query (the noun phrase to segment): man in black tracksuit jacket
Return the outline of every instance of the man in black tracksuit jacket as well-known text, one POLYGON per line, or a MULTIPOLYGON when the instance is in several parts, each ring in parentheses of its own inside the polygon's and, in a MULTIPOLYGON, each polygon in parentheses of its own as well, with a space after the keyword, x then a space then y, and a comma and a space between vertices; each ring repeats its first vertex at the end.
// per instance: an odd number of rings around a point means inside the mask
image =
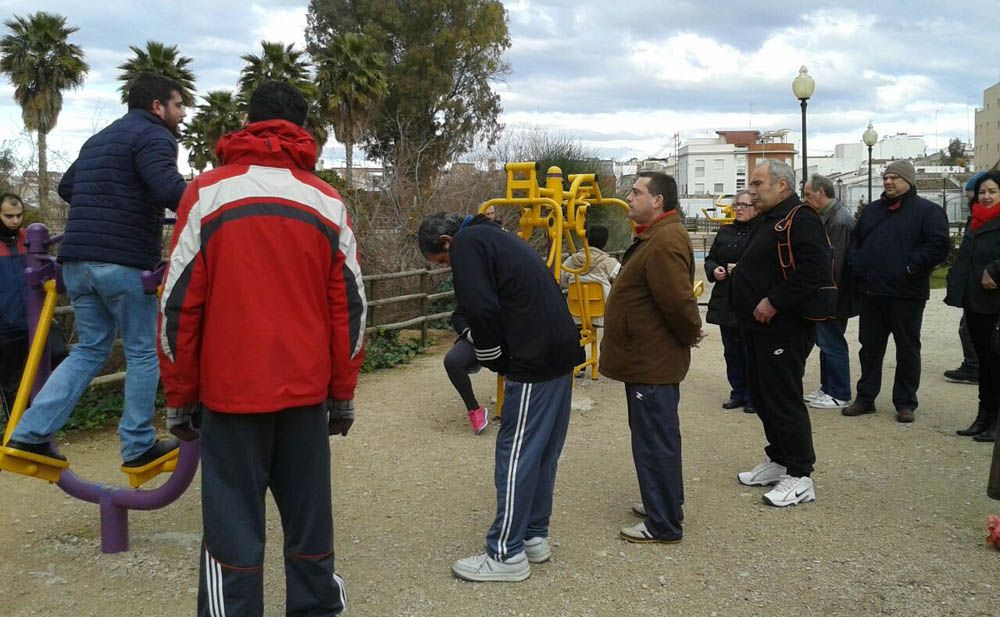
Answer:
POLYGON ((795 172, 785 163, 767 160, 758 164, 751 175, 750 192, 759 213, 743 252, 731 274, 730 300, 746 342, 748 359, 748 385, 767 439, 766 459, 752 470, 738 474, 738 480, 745 485, 779 485, 764 496, 765 503, 781 507, 815 500, 815 491, 810 477, 815 461, 810 420, 803 399, 803 378, 805 361, 815 341, 815 324, 799 316, 803 302, 831 279, 832 267, 828 241, 819 215, 807 205, 796 210, 791 229, 791 246, 795 267, 786 277, 779 262, 777 245, 786 241, 788 233, 775 227, 801 202, 793 190, 795 172))
POLYGON ((429 261, 452 265, 457 306, 467 319, 479 363, 507 378, 495 455, 496 517, 486 536, 486 553, 457 561, 452 568, 456 576, 471 581, 520 581, 530 576, 530 564, 549 559, 548 529, 557 464, 568 428, 572 387, 572 368, 585 360, 578 333, 558 284, 534 249, 517 236, 506 232, 484 215, 462 218, 455 214, 439 213, 426 218, 419 229, 420 250, 429 261))
POLYGON ((874 402, 881 389, 882 367, 889 335, 893 336, 896 348, 896 366, 892 396, 898 422, 912 422, 918 405, 917 393, 921 374, 920 334, 924 309, 929 296, 929 279, 931 271, 947 257, 950 242, 947 217, 941 207, 916 195, 914 167, 908 162, 900 160, 889 164, 883 174, 884 194, 866 207, 853 232, 848 258, 859 298, 859 331, 861 375, 857 384, 855 402, 841 411, 846 416, 856 416, 875 412, 874 402))

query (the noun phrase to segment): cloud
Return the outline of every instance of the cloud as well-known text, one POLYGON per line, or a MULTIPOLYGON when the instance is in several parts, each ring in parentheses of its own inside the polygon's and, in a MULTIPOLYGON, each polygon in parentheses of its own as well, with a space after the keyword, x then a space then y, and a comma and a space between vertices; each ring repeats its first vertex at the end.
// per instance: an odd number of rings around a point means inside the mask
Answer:
MULTIPOLYGON (((503 121, 511 131, 537 127, 573 135, 610 157, 657 154, 678 132, 683 140, 727 129, 793 129, 792 140, 799 140, 800 110, 790 88, 799 66, 805 64, 816 81, 816 92, 808 104, 809 152, 820 154, 842 141, 856 142, 870 119, 881 135, 903 132, 924 135, 930 144, 970 136, 972 109, 982 103, 982 90, 997 82, 995 46, 990 36, 969 36, 974 15, 991 15, 995 7, 984 0, 968 0, 959 11, 943 3, 919 0, 900 5, 859 0, 822 0, 806 5, 769 6, 733 0, 706 3, 698 0, 606 2, 602 0, 505 0, 512 46, 505 55, 512 72, 496 85, 504 107, 503 121)), ((81 29, 71 39, 85 49, 92 70, 82 91, 67 93, 63 114, 49 141, 60 152, 76 152, 86 137, 121 114, 117 91, 117 68, 129 55, 128 47, 154 40, 177 45, 193 62, 199 91, 234 88, 242 65, 240 55, 259 52, 261 39, 304 46, 307 0, 223 0, 158 3, 111 2, 94 8, 77 0, 41 0, 45 10, 65 15, 69 23, 81 29)), ((0 86, 0 128, 14 135, 21 133, 20 112, 6 83, 0 86)), ((39 9, 39 0, 0 0, 9 14, 25 14, 39 9)), ((329 162, 342 158, 342 150, 332 139, 324 154, 329 162)))

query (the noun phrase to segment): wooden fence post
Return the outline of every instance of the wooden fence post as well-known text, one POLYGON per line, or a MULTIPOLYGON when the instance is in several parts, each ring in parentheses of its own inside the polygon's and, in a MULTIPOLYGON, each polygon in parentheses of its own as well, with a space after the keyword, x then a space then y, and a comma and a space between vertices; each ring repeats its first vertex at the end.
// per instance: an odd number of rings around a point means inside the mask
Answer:
MULTIPOLYGON (((369 281, 369 293, 367 299, 369 303, 377 299, 376 296, 377 280, 373 279, 369 281)), ((368 326, 372 327, 377 325, 375 315, 376 311, 376 307, 369 304, 368 311, 368 326)))
POLYGON ((421 315, 425 317, 421 327, 421 348, 426 348, 428 343, 429 327, 429 320, 427 319, 428 309, 428 302, 427 295, 429 292, 429 270, 424 270, 420 275, 420 290, 424 294, 420 301, 420 305, 421 315))

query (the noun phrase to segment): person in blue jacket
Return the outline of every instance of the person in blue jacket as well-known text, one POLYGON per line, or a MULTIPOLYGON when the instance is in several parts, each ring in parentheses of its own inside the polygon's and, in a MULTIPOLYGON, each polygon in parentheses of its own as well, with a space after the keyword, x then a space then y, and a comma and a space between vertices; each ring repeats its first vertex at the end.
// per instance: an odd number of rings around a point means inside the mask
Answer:
POLYGON ((180 84, 170 78, 143 72, 128 85, 128 113, 88 139, 59 184, 59 194, 70 206, 65 235, 58 257, 76 318, 78 341, 67 359, 54 371, 14 430, 8 447, 55 458, 64 459, 50 444, 51 436, 64 425, 79 398, 110 355, 117 330, 121 331, 127 368, 124 407, 119 429, 123 467, 140 468, 179 447, 176 439, 157 440, 152 420, 159 372, 156 342, 157 297, 143 293, 141 271, 154 269, 160 263, 164 209, 175 210, 187 185, 177 169, 179 124, 185 116, 180 84))
POLYGON ((17 390, 27 351, 27 322, 25 308, 25 232, 22 228, 24 206, 20 197, 12 193, 0 194, 0 393, 10 407, 17 390))

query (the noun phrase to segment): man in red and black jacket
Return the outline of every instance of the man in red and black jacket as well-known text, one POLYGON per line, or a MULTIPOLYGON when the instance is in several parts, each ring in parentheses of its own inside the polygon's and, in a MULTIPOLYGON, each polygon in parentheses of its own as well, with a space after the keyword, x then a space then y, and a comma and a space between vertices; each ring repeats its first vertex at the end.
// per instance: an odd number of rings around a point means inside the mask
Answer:
POLYGON ((342 579, 334 573, 329 434, 346 435, 354 419, 353 397, 362 359, 366 305, 355 239, 345 205, 336 191, 313 174, 318 149, 314 139, 302 128, 308 107, 300 92, 285 82, 269 82, 259 87, 250 98, 247 126, 222 138, 216 148, 222 166, 193 180, 180 203, 162 299, 159 336, 162 376, 168 407, 168 427, 181 439, 197 438, 200 415, 204 541, 197 614, 263 614, 263 563, 265 539, 265 492, 269 487, 282 514, 288 614, 339 615, 347 603, 342 579))

